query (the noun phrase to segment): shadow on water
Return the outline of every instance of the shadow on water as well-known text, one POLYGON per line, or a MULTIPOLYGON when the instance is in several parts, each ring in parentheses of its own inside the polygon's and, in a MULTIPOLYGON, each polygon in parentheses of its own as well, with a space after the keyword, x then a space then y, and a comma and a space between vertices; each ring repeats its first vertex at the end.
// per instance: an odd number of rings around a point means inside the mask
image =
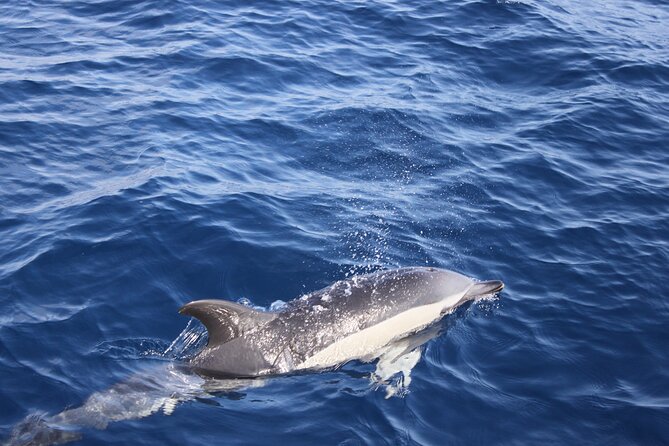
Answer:
MULTIPOLYGON (((179 404, 190 401, 218 406, 216 399, 242 400, 249 389, 265 386, 270 378, 252 378, 216 379, 203 377, 194 373, 185 365, 185 361, 206 344, 206 332, 200 324, 191 320, 183 331, 160 355, 160 361, 103 391, 94 393, 80 406, 52 415, 41 413, 33 413, 17 424, 4 444, 8 446, 40 446, 62 444, 81 440, 86 429, 106 429, 111 422, 141 419, 159 413, 170 416, 179 404)), ((406 396, 411 380, 411 372, 420 359, 423 347, 427 342, 443 334, 464 316, 470 304, 465 304, 440 321, 412 335, 399 339, 384 347, 372 356, 361 358, 362 363, 376 362, 375 370, 370 374, 354 369, 337 367, 338 372, 352 379, 368 379, 372 390, 385 389, 385 398, 406 396)), ((98 350, 108 352, 124 351, 123 356, 141 357, 122 341, 117 347, 112 343, 104 343, 98 350)), ((140 345, 153 344, 140 340, 140 345)), ((280 375, 271 379, 280 379, 280 375)))

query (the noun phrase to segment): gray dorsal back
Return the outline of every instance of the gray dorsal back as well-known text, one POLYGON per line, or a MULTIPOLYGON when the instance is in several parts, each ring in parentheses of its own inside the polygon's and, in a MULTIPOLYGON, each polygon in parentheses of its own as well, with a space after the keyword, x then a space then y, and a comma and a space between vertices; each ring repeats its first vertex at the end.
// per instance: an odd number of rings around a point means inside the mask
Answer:
POLYGON ((275 313, 259 311, 244 305, 222 300, 201 300, 191 302, 180 308, 179 312, 196 318, 201 321, 208 331, 208 348, 224 343, 243 335, 247 331, 265 324, 277 317, 275 313))

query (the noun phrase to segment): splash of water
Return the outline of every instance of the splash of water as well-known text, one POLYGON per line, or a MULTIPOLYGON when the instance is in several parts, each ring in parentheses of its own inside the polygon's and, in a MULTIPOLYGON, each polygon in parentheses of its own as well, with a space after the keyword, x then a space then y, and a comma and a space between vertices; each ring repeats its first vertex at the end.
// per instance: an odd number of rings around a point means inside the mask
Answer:
POLYGON ((183 360, 194 355, 197 351, 203 347, 206 341, 207 337, 206 329, 200 324, 191 319, 183 330, 167 348, 162 354, 163 357, 176 360, 183 360))

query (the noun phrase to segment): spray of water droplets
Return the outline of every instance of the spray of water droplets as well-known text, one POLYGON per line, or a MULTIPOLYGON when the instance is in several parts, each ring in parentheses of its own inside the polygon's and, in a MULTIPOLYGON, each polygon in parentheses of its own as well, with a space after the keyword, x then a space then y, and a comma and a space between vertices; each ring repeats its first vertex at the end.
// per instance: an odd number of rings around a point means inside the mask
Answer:
POLYGON ((163 356, 167 358, 181 360, 191 357, 204 346, 207 338, 206 330, 203 325, 200 324, 191 319, 183 330, 164 352, 163 356))

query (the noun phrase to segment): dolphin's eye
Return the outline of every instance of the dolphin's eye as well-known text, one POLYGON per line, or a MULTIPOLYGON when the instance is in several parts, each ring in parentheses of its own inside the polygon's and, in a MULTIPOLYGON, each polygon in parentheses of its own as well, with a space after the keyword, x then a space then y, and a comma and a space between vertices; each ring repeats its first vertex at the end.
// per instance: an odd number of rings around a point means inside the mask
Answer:
POLYGON ((435 272, 436 270, 436 268, 430 267, 427 269, 429 272, 435 272))

